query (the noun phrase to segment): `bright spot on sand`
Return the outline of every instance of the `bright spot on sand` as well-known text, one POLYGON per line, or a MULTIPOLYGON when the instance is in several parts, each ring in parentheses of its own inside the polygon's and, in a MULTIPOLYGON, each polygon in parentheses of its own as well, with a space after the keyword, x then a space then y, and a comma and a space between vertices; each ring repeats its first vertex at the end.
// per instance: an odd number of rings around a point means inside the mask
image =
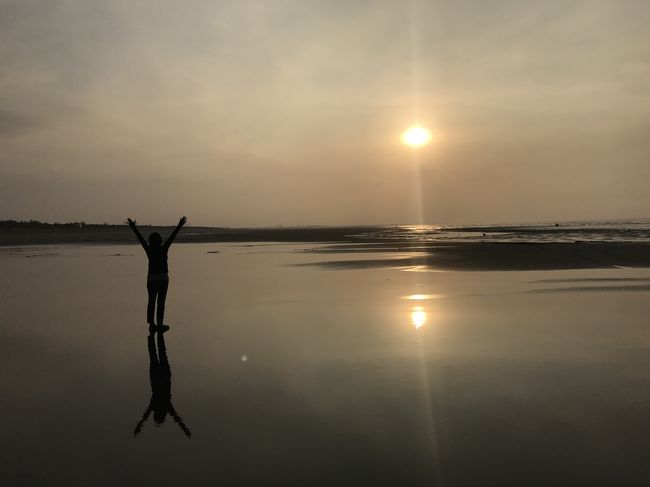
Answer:
POLYGON ((247 355, 242 355, 241 357, 241 361, 244 362, 246 362, 248 358, 247 355))
POLYGON ((432 135, 430 131, 423 127, 418 125, 414 125, 408 129, 401 135, 401 139, 404 144, 414 148, 420 147, 430 142, 432 138, 432 135))
POLYGON ((412 308, 411 315, 411 321, 413 326, 417 329, 421 328, 425 324, 427 319, 427 315, 423 308, 419 306, 412 308))

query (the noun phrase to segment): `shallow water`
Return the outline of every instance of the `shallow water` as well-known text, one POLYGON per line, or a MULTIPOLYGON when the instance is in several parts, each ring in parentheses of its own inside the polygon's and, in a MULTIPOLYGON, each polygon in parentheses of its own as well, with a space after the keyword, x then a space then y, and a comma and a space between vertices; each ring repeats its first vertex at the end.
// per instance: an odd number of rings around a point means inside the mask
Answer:
POLYGON ((395 240, 403 242, 453 242, 474 241, 519 243, 523 242, 552 243, 581 242, 650 242, 650 219, 622 219, 620 220, 602 220, 566 221, 559 223, 540 222, 534 223, 472 225, 404 225, 376 227, 372 231, 358 236, 377 240, 395 240))
POLYGON ((146 258, 137 246, 76 246, 0 249, 0 343, 3 427, 1 485, 95 486, 134 485, 382 485, 399 486, 540 485, 649 485, 650 383, 649 269, 518 272, 406 272, 400 268, 329 270, 296 264, 322 261, 323 255, 299 252, 308 245, 176 244, 170 254, 171 281, 167 303, 167 320, 172 329, 164 335, 172 374, 172 404, 191 434, 189 439, 169 414, 159 427, 150 416, 137 436, 132 435, 151 399, 146 323, 146 258))

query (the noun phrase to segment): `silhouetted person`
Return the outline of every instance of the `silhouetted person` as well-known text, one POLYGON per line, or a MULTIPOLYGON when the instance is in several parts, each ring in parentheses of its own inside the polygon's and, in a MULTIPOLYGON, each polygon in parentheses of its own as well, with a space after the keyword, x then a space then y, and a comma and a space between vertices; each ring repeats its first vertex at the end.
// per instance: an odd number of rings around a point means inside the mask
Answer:
POLYGON ((165 303, 169 283, 168 266, 168 251, 176 236, 187 220, 185 216, 180 219, 178 224, 171 234, 163 244, 159 232, 152 232, 149 236, 148 244, 144 239, 137 228, 135 221, 129 218, 127 220, 128 224, 135 234, 145 251, 149 262, 148 266, 147 285, 148 294, 147 321, 151 326, 155 326, 154 321, 154 313, 157 300, 157 324, 161 327, 165 327, 164 320, 165 303))
POLYGON ((134 436, 137 436, 150 415, 153 411, 154 422, 158 425, 162 424, 165 420, 168 412, 188 438, 191 437, 191 432, 180 417, 175 410, 171 401, 171 371, 166 352, 166 348, 163 333, 163 331, 159 331, 157 339, 158 345, 157 352, 153 331, 148 337, 148 349, 150 361, 150 381, 152 393, 149 404, 141 419, 137 424, 134 431, 134 436))

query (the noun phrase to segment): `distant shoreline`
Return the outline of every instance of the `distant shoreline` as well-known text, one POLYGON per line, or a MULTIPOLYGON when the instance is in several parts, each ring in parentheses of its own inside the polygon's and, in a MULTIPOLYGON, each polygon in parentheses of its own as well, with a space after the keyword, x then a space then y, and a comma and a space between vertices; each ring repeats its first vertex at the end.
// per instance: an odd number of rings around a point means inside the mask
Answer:
MULTIPOLYGON (((186 243, 251 242, 350 242, 366 241, 351 235, 366 234, 380 230, 376 227, 362 226, 352 227, 298 227, 276 228, 228 228, 206 227, 185 227, 176 239, 177 242, 186 243)), ((127 225, 82 225, 64 224, 62 225, 45 225, 35 228, 24 227, 8 228, 0 228, 0 246, 63 244, 134 244, 138 242, 127 225)), ((161 233, 163 237, 171 233, 174 227, 168 226, 140 226, 141 230, 145 236, 154 231, 161 233)))
MULTIPOLYGON (((445 270, 505 271, 531 270, 585 269, 628 267, 650 267, 650 242, 555 242, 551 243, 470 241, 420 242, 403 239, 387 239, 374 234, 382 231, 379 227, 320 227, 253 229, 241 229, 198 227, 187 227, 177 238, 178 243, 234 243, 238 242, 319 243, 324 247, 308 251, 329 256, 335 254, 382 253, 381 259, 331 260, 306 264, 331 269, 377 268, 406 266, 445 270)), ((125 226, 90 226, 32 229, 1 229, 0 234, 0 247, 39 245, 105 245, 138 244, 129 228, 125 226)), ((143 227, 144 232, 158 231, 164 236, 172 231, 172 227, 143 227)))

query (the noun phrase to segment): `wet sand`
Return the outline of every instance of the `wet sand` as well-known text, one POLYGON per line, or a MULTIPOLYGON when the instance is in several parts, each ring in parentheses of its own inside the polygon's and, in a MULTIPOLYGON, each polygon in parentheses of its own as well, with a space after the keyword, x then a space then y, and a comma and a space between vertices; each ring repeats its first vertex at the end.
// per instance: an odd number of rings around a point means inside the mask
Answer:
MULTIPOLYGON (((354 253, 387 252, 393 254, 387 258, 350 260, 342 261, 331 259, 319 263, 322 267, 337 268, 359 268, 405 266, 421 266, 429 268, 452 270, 546 270, 630 267, 650 267, 650 243, 634 242, 515 243, 482 241, 460 242, 419 242, 379 239, 371 234, 381 231, 376 227, 335 227, 251 229, 234 229, 199 227, 190 227, 183 230, 176 240, 180 243, 269 242, 294 243, 298 242, 337 244, 310 251, 324 254, 341 252, 354 253)), ((43 231, 25 230, 3 230, 0 234, 0 246, 80 244, 137 244, 130 230, 122 226, 93 226, 88 228, 43 231)), ((157 230, 164 235, 171 233, 171 227, 141 227, 144 234, 157 230)))
POLYGON ((372 254, 378 252, 390 253, 380 259, 366 258, 362 259, 326 260, 313 264, 326 268, 419 267, 426 269, 477 271, 493 271, 502 270, 513 271, 536 270, 587 269, 626 267, 650 267, 650 244, 642 243, 611 242, 567 243, 494 243, 470 242, 427 244, 415 244, 394 242, 389 244, 382 243, 370 248, 367 244, 351 245, 335 245, 311 251, 325 254, 341 252, 372 254))
MULTIPOLYGON (((334 242, 357 241, 352 235, 361 234, 377 228, 357 226, 355 227, 308 227, 286 228, 227 228, 205 227, 185 227, 175 240, 179 242, 192 243, 245 242, 334 242)), ((47 229, 0 229, 0 246, 70 244, 110 244, 133 243, 135 237, 126 225, 89 225, 83 228, 62 228, 54 226, 47 229)), ((164 236, 170 234, 174 227, 138 226, 144 235, 156 231, 164 236)))
POLYGON ((173 245, 170 256, 171 280, 167 303, 166 351, 171 370, 171 399, 191 438, 169 415, 159 425, 149 416, 137 437, 132 435, 152 396, 146 310, 146 259, 137 245, 16 247, 0 249, 0 345, 3 433, 0 485, 107 486, 315 485, 430 486, 462 487, 479 485, 520 486, 576 485, 646 487, 650 474, 648 453, 650 390, 649 291, 650 269, 618 268, 501 272, 446 271, 424 272, 418 267, 321 266, 326 251, 341 261, 400 257, 395 251, 370 252, 319 245, 218 244, 173 245))

